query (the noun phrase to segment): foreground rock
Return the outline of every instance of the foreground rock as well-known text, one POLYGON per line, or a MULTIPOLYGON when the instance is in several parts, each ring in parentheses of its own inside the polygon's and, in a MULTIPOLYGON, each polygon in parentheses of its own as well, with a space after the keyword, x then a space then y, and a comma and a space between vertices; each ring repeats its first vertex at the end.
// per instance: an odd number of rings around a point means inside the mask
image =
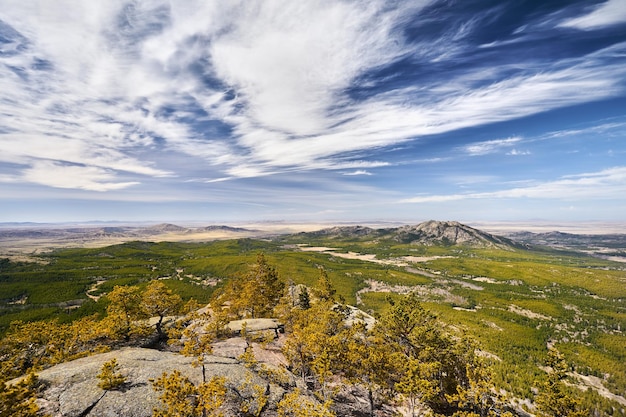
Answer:
MULTIPOLYGON (((96 355, 61 364, 40 372, 38 376, 44 387, 41 394, 40 405, 45 412, 56 417, 147 417, 151 416, 154 408, 159 406, 158 393, 153 390, 150 380, 160 377, 163 373, 178 370, 196 384, 202 382, 202 373, 200 368, 192 366, 193 359, 179 354, 140 348, 128 348, 96 355), (99 388, 97 376, 100 372, 103 364, 114 358, 118 361, 120 371, 128 378, 121 390, 105 391, 99 388)), ((270 383, 249 370, 235 359, 208 355, 206 369, 207 379, 216 376, 227 377, 227 386, 235 401, 252 400, 256 394, 251 387, 255 385, 260 386, 269 397, 269 402, 263 415, 272 415, 271 410, 284 394, 284 390, 280 387, 270 383)), ((238 405, 234 403, 226 407, 226 415, 238 415, 238 405)))

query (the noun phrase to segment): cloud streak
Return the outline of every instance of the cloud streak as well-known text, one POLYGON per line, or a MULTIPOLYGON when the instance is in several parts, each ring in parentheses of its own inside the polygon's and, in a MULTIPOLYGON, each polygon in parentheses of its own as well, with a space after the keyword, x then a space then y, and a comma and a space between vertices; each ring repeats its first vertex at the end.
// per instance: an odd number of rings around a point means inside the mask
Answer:
POLYGON ((560 24, 561 27, 569 27, 583 30, 587 30, 600 28, 626 22, 626 8, 622 0, 608 0, 594 7, 591 12, 574 18, 568 19, 560 24))
POLYGON ((503 149, 509 148, 518 143, 523 139, 516 137, 512 137, 514 138, 500 139, 487 141, 468 145, 467 145, 462 149, 467 153, 472 156, 477 156, 484 155, 497 152, 503 149))
POLYGON ((524 187, 517 187, 490 192, 459 194, 418 196, 403 200, 404 203, 435 203, 468 200, 473 199, 519 199, 523 198, 542 199, 577 200, 597 199, 608 200, 618 198, 626 192, 626 167, 615 167, 597 172, 565 176, 555 181, 542 182, 524 187))

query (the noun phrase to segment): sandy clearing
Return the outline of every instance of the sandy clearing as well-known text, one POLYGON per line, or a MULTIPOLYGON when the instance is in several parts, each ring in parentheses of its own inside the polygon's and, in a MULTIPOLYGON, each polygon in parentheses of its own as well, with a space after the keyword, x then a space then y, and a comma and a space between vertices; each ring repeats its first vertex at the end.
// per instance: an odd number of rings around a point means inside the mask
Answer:
POLYGON ((400 258, 408 262, 415 263, 421 263, 439 259, 450 258, 455 258, 452 256, 431 256, 427 257, 409 256, 405 256, 400 258))
POLYGON ((496 284, 500 282, 492 278, 484 277, 476 277, 471 279, 478 282, 490 283, 491 284, 496 284))
POLYGON ((408 264, 396 259, 377 259, 375 254, 364 254, 353 252, 336 252, 337 248, 321 247, 312 247, 305 244, 297 244, 298 248, 303 251, 310 252, 314 252, 326 254, 336 257, 353 260, 359 260, 381 264, 385 265, 404 266, 408 266, 408 264))
POLYGON ((315 252, 327 254, 341 258, 355 260, 361 260, 386 265, 390 265, 404 267, 408 267, 412 263, 420 263, 443 258, 454 258, 451 256, 435 256, 427 257, 405 256, 398 258, 382 259, 378 259, 375 254, 365 254, 353 252, 337 252, 338 248, 322 247, 312 247, 305 244, 297 244, 296 246, 301 250, 307 252, 315 252))

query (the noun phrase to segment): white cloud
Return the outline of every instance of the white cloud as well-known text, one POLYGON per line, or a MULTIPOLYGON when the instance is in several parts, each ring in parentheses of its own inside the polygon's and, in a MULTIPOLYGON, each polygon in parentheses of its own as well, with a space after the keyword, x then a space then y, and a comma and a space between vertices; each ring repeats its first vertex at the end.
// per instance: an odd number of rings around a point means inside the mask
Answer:
POLYGON ((363 176, 361 175, 369 176, 374 175, 370 172, 365 170, 357 170, 355 171, 343 173, 343 175, 348 176, 363 176))
POLYGON ((486 141, 472 144, 464 146, 463 148, 469 155, 474 156, 479 156, 498 152, 504 148, 508 148, 514 145, 523 139, 519 137, 511 137, 511 138, 486 141))
POLYGON ((80 164, 111 170, 129 172, 147 176, 164 177, 172 174, 167 171, 156 169, 149 164, 127 156, 119 150, 87 142, 82 139, 61 137, 52 138, 43 134, 34 135, 16 134, 11 133, 0 137, 0 161, 11 163, 28 164, 37 160, 50 160, 80 164))
POLYGON ((93 191, 106 191, 123 189, 138 184, 137 182, 115 182, 115 177, 112 173, 106 170, 94 167, 62 165, 53 162, 45 161, 36 161, 30 168, 23 170, 23 176, 24 180, 57 188, 72 188, 93 191))
POLYGON ((570 27, 583 30, 597 29, 599 28, 626 22, 626 2, 623 0, 608 0, 595 7, 592 11, 585 15, 569 19, 559 24, 562 27, 570 27))
MULTIPOLYGON (((0 115, 8 130, 0 132, 0 161, 31 167, 27 175, 8 176, 45 184, 75 185, 79 189, 116 189, 114 185, 141 182, 141 177, 205 176, 217 181, 315 169, 367 171, 390 163, 382 161, 364 162, 377 149, 429 135, 521 117, 551 109, 611 97, 623 93, 626 68, 605 59, 624 53, 625 43, 581 58, 565 60, 537 68, 519 63, 515 76, 504 77, 512 68, 467 70, 463 75, 430 84, 399 88, 358 101, 344 94, 363 74, 403 57, 425 61, 444 60, 447 47, 463 48, 462 41, 481 23, 476 17, 442 37, 430 52, 426 42, 408 46, 401 27, 428 1, 390 3, 383 1, 252 1, 212 2, 124 1, 90 2, 59 0, 54 3, 6 0, 0 10, 0 19, 10 24, 28 40, 21 52, 5 58, 0 68, 0 115), (186 166, 164 169, 150 159, 155 152, 184 154, 204 160, 211 174, 187 174, 186 166), (47 166, 52 174, 77 168, 87 176, 85 182, 46 179, 41 173, 47 166), (207 134, 193 124, 199 119, 227 126, 226 133, 207 134), (47 61, 49 69, 36 70, 36 62, 47 61), (133 173, 133 181, 117 179, 133 173)), ((470 145, 465 150, 476 156, 514 146, 518 137, 470 145)))
POLYGON ((505 154, 508 154, 506 155, 517 156, 530 155, 531 153, 531 152, 527 150, 523 150, 513 149, 505 154))
POLYGON ((545 135, 546 138, 556 138, 581 135, 593 135, 612 136, 616 135, 623 136, 626 125, 624 122, 614 122, 610 123, 604 123, 594 126, 578 129, 570 129, 551 132, 545 135))
POLYGON ((456 201, 470 199, 491 199, 514 198, 549 199, 576 200, 601 199, 611 199, 620 198, 626 194, 626 167, 617 167, 595 172, 564 176, 558 180, 539 183, 522 187, 518 187, 491 192, 443 195, 426 195, 414 197, 401 201, 407 203, 428 203, 456 201))

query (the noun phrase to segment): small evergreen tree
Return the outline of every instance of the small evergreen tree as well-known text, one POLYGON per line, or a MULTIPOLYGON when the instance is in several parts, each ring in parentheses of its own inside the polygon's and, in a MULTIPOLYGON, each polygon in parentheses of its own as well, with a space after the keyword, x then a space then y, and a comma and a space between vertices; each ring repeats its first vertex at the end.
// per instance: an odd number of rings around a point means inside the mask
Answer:
POLYGON ((335 302, 335 295, 336 291, 331 282, 326 271, 323 267, 319 268, 320 275, 317 282, 314 290, 314 294, 320 301, 326 301, 335 302))
POLYGON ((106 347, 101 344, 101 339, 102 326, 93 315, 70 323, 59 323, 58 320, 26 322, 17 321, 12 323, 5 337, 0 340, 0 379, 8 380, 26 374, 30 371, 38 369, 91 354, 105 351, 106 347))
POLYGON ((294 391, 284 395, 284 396, 277 406, 278 417, 335 417, 335 413, 330 410, 330 403, 324 403, 320 404, 309 397, 303 395, 299 389, 294 390, 294 391))
POLYGON ((19 382, 14 384, 9 384, 0 379, 0 417, 33 417, 40 416, 39 411, 39 407, 36 402, 36 397, 35 388, 38 382, 36 375, 32 373, 19 382))
POLYGON ((389 375, 396 392, 408 400, 411 406, 415 406, 418 402, 427 405, 436 413, 447 415, 485 416, 497 409, 500 413, 500 405, 496 404, 483 362, 477 358, 475 346, 469 339, 451 335, 434 315, 422 307, 416 294, 412 293, 396 302, 380 319, 375 329, 385 343, 387 352, 394 358, 389 375))
POLYGON ((369 331, 363 321, 357 321, 352 325, 345 345, 345 354, 342 364, 342 373, 351 384, 363 386, 367 390, 370 416, 374 416, 375 412, 377 397, 388 399, 383 393, 389 389, 391 362, 394 355, 387 348, 378 334, 369 331))
POLYGON ((192 364, 195 366, 201 366, 202 372, 203 382, 206 382, 206 377, 205 356, 212 353, 212 342, 220 335, 223 330, 223 317, 215 315, 212 316, 207 313, 198 315, 193 311, 188 317, 191 322, 182 333, 183 346, 180 353, 187 356, 196 358, 192 364))
POLYGON ((540 391, 536 399, 536 404, 538 411, 538 415, 542 417, 584 417, 589 416, 589 411, 583 408, 580 400, 571 396, 567 390, 564 381, 567 377, 567 372, 568 366, 563 356, 557 349, 549 348, 546 364, 550 369, 548 376, 546 381, 540 384, 540 391))
POLYGON ((298 305, 301 309, 305 310, 309 309, 311 305, 310 302, 310 296, 308 291, 306 287, 303 286, 300 290, 298 297, 298 305))
POLYGON ((153 417, 214 417, 223 416, 219 409, 224 403, 227 391, 225 384, 226 380, 222 377, 214 377, 207 382, 203 382, 199 386, 195 386, 188 378, 184 376, 177 369, 170 374, 165 373, 157 379, 151 381, 154 389, 160 393, 159 398, 163 406, 153 409, 153 417))
POLYGON ((280 279, 277 270, 272 266, 268 264, 263 254, 259 252, 256 262, 245 275, 231 279, 227 284, 223 292, 217 296, 212 304, 222 306, 227 304, 231 317, 236 318, 255 318, 266 317, 272 314, 274 309, 279 303, 282 296, 285 285, 280 279))
POLYGON ((160 340, 166 340, 167 336, 162 327, 164 318, 169 315, 176 315, 181 313, 183 308, 183 303, 181 298, 178 294, 174 294, 162 281, 152 281, 148 286, 143 294, 142 294, 139 307, 142 313, 147 317, 159 317, 156 325, 156 329, 160 340))
POLYGON ((137 325, 137 321, 143 317, 142 312, 140 307, 141 299, 140 289, 135 286, 115 286, 113 290, 106 296, 110 303, 107 308, 107 316, 104 321, 109 329, 113 338, 122 339, 126 341, 130 340, 131 335, 143 332, 143 329, 137 325))
POLYGON ((328 399, 330 393, 327 389, 328 382, 334 373, 338 371, 343 360, 344 344, 346 340, 346 328, 343 315, 332 308, 333 304, 329 302, 318 302, 306 310, 294 310, 294 317, 292 329, 287 338, 283 347, 283 351, 290 364, 293 373, 299 373, 304 383, 309 380, 313 381, 324 399, 328 399))
POLYGON ((247 371, 246 378, 241 385, 237 388, 236 392, 252 391, 253 395, 245 398, 240 396, 239 401, 239 410, 243 416, 258 417, 265 408, 269 400, 266 390, 267 387, 258 384, 254 384, 252 381, 253 374, 247 371))
POLYGON ((99 380, 98 386, 102 389, 106 391, 120 389, 126 382, 126 377, 119 372, 119 366, 116 359, 115 358, 103 364, 101 371, 97 376, 99 380))

